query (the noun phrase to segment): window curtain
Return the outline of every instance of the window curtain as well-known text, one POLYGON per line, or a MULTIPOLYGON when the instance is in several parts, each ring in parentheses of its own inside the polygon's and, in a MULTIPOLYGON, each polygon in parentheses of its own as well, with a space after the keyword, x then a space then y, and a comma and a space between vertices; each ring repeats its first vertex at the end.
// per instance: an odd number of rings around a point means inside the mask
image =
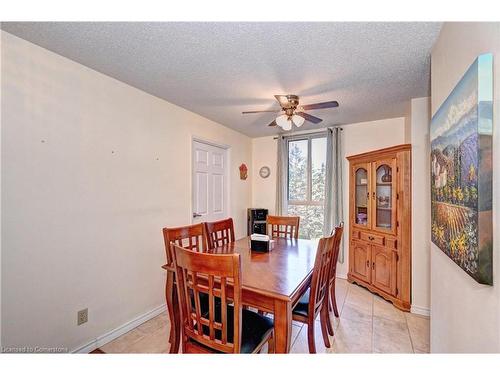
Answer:
MULTIPOLYGON (((327 236, 331 235, 333 228, 344 220, 343 197, 343 179, 342 140, 340 128, 329 128, 327 131, 327 146, 326 169, 324 220, 324 235, 327 236)), ((344 264, 344 247, 342 242, 340 246, 339 262, 344 264)))
POLYGON ((287 197, 288 175, 288 144, 284 136, 280 135, 277 140, 277 173, 276 196, 276 200, 275 215, 287 215, 287 197))

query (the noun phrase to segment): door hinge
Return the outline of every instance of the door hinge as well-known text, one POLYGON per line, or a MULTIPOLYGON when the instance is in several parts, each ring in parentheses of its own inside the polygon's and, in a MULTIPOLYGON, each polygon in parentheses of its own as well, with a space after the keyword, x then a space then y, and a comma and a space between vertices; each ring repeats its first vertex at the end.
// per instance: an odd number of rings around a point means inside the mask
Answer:
POLYGON ((399 200, 399 193, 396 193, 396 199, 399 200))
POLYGON ((395 291, 396 297, 399 293, 397 286, 395 291))
POLYGON ((399 227, 399 221, 397 221, 397 227, 399 227))

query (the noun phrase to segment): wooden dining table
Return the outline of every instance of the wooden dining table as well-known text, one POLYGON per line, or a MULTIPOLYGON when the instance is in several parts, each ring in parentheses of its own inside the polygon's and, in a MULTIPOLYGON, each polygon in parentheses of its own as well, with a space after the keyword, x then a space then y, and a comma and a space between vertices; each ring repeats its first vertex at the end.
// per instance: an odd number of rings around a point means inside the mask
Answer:
MULTIPOLYGON (((246 237, 236 241, 207 251, 216 254, 240 253, 242 283, 242 304, 273 314, 274 321, 275 353, 289 353, 291 344, 292 320, 292 311, 302 295, 309 287, 312 275, 317 248, 317 240, 275 238, 274 248, 268 252, 251 251, 250 246, 250 237, 246 237)), ((173 331, 170 353, 177 352, 179 347, 180 318, 170 324, 173 331)), ((174 297, 173 302, 174 309, 178 309, 178 300, 174 297)), ((169 272, 173 272, 173 270, 163 266, 169 272)))

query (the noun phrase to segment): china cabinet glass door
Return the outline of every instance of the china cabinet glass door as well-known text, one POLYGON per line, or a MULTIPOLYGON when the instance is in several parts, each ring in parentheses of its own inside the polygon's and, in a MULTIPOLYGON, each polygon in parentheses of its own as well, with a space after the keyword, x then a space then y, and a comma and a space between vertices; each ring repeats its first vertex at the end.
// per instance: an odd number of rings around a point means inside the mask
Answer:
POLYGON ((359 164, 354 167, 355 193, 354 206, 354 224, 364 227, 369 228, 370 224, 370 190, 369 175, 370 173, 369 164, 359 164))
POLYGON ((373 163, 373 169, 372 174, 373 178, 372 189, 372 207, 374 207, 373 214, 373 229, 375 229, 394 233, 396 224, 396 213, 395 209, 396 205, 396 159, 388 159, 386 160, 381 160, 373 163))

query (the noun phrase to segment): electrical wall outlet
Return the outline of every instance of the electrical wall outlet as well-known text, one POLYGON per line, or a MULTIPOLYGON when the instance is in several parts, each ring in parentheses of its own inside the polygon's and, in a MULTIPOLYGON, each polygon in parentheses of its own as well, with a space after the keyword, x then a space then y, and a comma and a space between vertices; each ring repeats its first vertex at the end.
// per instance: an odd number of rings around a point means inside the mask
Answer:
POLYGON ((88 308, 86 308, 77 312, 77 325, 81 325, 87 322, 88 320, 88 308))

